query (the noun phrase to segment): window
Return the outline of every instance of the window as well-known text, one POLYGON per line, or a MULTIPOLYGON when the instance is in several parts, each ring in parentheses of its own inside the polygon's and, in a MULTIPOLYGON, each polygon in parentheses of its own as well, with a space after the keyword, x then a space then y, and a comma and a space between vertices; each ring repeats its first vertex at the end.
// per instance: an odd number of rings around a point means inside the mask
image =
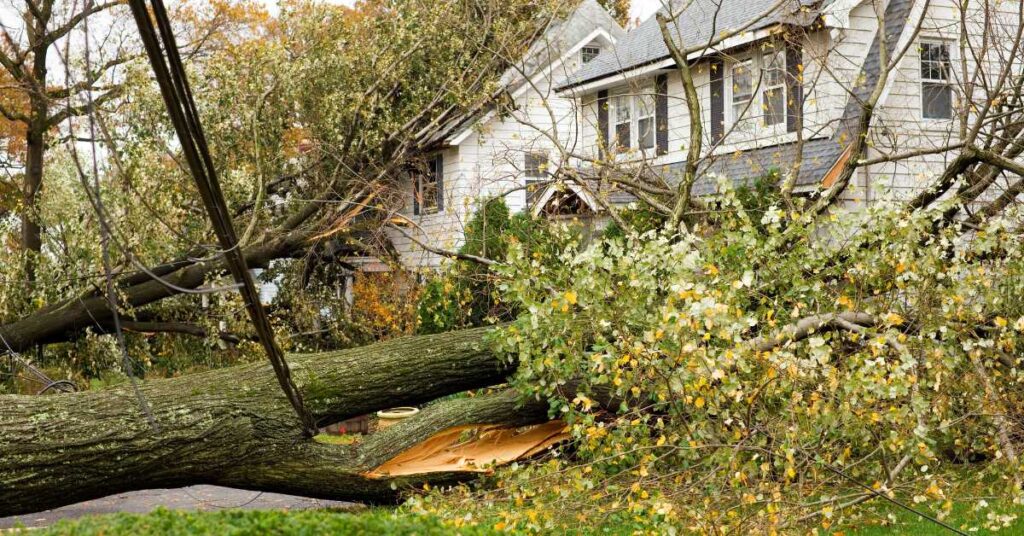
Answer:
POLYGON ((584 46, 581 50, 581 59, 584 64, 588 63, 594 59, 600 54, 601 50, 599 47, 593 46, 584 46))
POLYGON ((524 167, 525 175, 530 178, 546 178, 548 174, 549 161, 547 153, 541 152, 526 152, 524 159, 524 167))
POLYGON ((748 58, 733 63, 730 70, 731 80, 731 123, 738 130, 750 132, 755 125, 769 127, 784 126, 786 122, 787 107, 785 50, 778 47, 767 47, 748 58))
POLYGON ((440 177, 441 167, 441 156, 437 155, 426 162, 426 166, 417 176, 417 202, 420 214, 427 214, 437 212, 441 209, 441 197, 443 194, 440 177))
POLYGON ((731 70, 732 76, 732 118, 734 124, 739 123, 743 119, 750 116, 749 106, 753 98, 754 84, 752 72, 753 59, 747 59, 734 64, 731 70))
POLYGON ((637 96, 637 138, 640 149, 649 149, 654 147, 655 143, 655 110, 656 102, 653 88, 649 88, 637 96))
POLYGON ((950 83, 950 75, 951 67, 949 45, 946 43, 921 43, 920 54, 921 60, 922 102, 922 116, 927 119, 952 119, 952 87, 950 83))
POLYGON ((612 127, 614 146, 617 152, 625 152, 631 149, 653 149, 656 145, 657 103, 656 90, 653 85, 639 90, 631 88, 626 90, 630 93, 611 97, 610 120, 612 127))
POLYGON ((632 95, 621 95, 614 98, 615 134, 615 143, 619 151, 624 151, 629 149, 631 145, 632 111, 632 95))
POLYGON ((772 48, 765 51, 762 56, 762 87, 763 122, 766 127, 785 123, 786 117, 785 78, 785 60, 784 51, 772 48))

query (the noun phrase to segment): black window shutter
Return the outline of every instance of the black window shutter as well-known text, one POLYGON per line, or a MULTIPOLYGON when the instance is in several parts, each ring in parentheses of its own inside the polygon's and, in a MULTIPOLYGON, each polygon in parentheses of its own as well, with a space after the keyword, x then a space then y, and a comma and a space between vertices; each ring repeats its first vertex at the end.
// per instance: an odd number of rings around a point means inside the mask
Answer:
POLYGON ((794 132, 801 128, 802 124, 803 103, 804 99, 803 90, 802 68, 803 59, 802 48, 799 43, 787 43, 786 50, 787 90, 788 94, 787 105, 787 131, 794 132))
POLYGON ((438 212, 444 212, 444 183, 443 154, 438 154, 435 158, 435 168, 434 170, 436 181, 437 208, 438 212))
POLYGON ((711 99, 710 106, 711 138, 713 142, 720 142, 724 136, 724 61, 720 58, 714 58, 709 62, 710 74, 710 85, 711 99))
POLYGON ((602 155, 606 153, 608 148, 609 132, 608 99, 608 90, 603 90, 598 92, 597 104, 598 110, 598 144, 602 155))
POLYGON ((661 74, 656 77, 655 100, 656 155, 662 155, 668 152, 668 78, 666 74, 661 74))
POLYGON ((413 198, 413 211, 414 215, 420 215, 420 188, 422 173, 415 169, 411 173, 412 178, 413 198))

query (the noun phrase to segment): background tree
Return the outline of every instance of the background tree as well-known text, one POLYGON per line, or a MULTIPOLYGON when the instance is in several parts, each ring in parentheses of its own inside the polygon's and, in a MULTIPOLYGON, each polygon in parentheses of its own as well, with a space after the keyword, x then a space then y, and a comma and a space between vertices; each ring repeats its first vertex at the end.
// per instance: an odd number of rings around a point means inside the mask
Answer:
POLYGON ((17 160, 23 171, 21 178, 21 243, 26 253, 26 277, 34 279, 34 258, 42 249, 41 229, 37 209, 37 198, 43 183, 45 154, 51 132, 66 119, 87 113, 82 100, 86 92, 95 92, 94 105, 100 107, 118 95, 117 86, 111 85, 110 70, 127 61, 125 50, 116 44, 108 47, 109 57, 97 57, 91 72, 84 73, 79 82, 72 85, 55 84, 50 69, 55 56, 54 48, 80 26, 87 16, 105 12, 120 4, 120 0, 82 4, 60 0, 26 0, 6 8, 20 14, 24 24, 17 28, 3 27, 3 41, 0 45, 0 63, 7 83, 4 93, 17 95, 13 101, 6 99, 0 105, 0 114, 9 122, 18 124, 24 135, 24 153, 17 160), (54 103, 58 101, 75 100, 75 105, 57 108, 54 103))

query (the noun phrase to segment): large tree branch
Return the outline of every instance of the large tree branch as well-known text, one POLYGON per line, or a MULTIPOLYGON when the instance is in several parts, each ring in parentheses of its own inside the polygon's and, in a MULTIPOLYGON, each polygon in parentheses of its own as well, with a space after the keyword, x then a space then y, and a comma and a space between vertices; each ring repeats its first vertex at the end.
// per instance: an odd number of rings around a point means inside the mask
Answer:
MULTIPOLYGON (((421 414, 350 447, 318 444, 303 437, 295 415, 279 391, 268 364, 249 364, 201 374, 144 382, 141 387, 159 427, 156 431, 148 425, 129 390, 121 388, 47 397, 11 395, 0 396, 5 409, 0 418, 0 516, 30 512, 129 490, 207 483, 336 499, 387 502, 396 500, 406 488, 426 482, 445 484, 473 476, 473 471, 426 473, 400 477, 367 475, 380 465, 440 431, 455 426, 499 423, 517 426, 548 420, 545 402, 523 404, 515 394, 506 392, 440 403, 425 409, 421 414)), ((344 351, 290 357, 295 379, 314 417, 323 425, 393 406, 421 404, 445 395, 501 383, 514 366, 488 351, 484 339, 487 328, 405 338, 344 351)))
POLYGON ((748 343, 751 349, 757 352, 766 352, 789 343, 801 341, 814 333, 824 329, 842 329, 850 331, 858 331, 863 328, 872 326, 876 324, 875 316, 860 312, 847 312, 845 313, 830 313, 805 317, 794 323, 783 327, 774 334, 752 340, 748 343))
MULTIPOLYGON (((188 335, 203 338, 208 337, 211 333, 204 327, 195 323, 172 321, 143 321, 121 320, 121 327, 126 331, 148 334, 163 333, 171 333, 188 335)), ((241 336, 219 330, 216 334, 219 339, 232 344, 237 344, 243 340, 241 336)), ((101 327, 108 330, 114 329, 112 322, 102 322, 101 327)))
MULTIPOLYGON (((110 320, 111 316, 108 299, 100 293, 89 291, 78 296, 47 306, 24 318, 0 327, 0 339, 7 345, 2 347, 21 352, 35 345, 63 341, 74 337, 82 330, 110 320)), ((195 289, 204 284, 210 275, 223 273, 226 269, 219 257, 209 259, 197 260, 186 258, 159 266, 148 273, 137 273, 119 278, 116 283, 124 305, 128 307, 140 307, 181 293, 181 289, 195 289)), ((271 260, 295 256, 305 250, 308 240, 313 234, 313 225, 289 232, 244 249, 243 253, 249 267, 266 267, 271 260)))

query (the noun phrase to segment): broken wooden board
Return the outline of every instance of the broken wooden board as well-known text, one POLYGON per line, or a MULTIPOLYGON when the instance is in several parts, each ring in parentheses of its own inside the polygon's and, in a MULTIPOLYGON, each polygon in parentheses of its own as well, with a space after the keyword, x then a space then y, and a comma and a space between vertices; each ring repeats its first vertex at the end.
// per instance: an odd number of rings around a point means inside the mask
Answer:
POLYGON ((569 439, 568 429, 563 421, 556 420, 541 424, 525 427, 508 427, 497 425, 471 425, 448 428, 405 451, 364 475, 370 478, 380 478, 438 472, 488 472, 494 467, 531 457, 560 442, 569 439))

